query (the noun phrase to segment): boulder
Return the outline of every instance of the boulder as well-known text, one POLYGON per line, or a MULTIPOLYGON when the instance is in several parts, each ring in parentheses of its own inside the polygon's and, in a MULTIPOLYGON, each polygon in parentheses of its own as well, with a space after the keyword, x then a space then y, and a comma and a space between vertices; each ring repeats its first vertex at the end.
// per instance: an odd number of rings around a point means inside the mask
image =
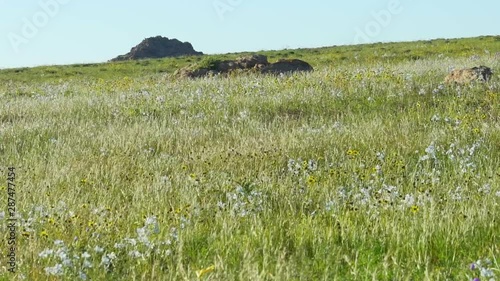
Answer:
POLYGON ((480 67, 467 68, 463 69, 455 70, 445 77, 445 83, 451 84, 449 83, 465 84, 477 81, 484 82, 488 82, 491 78, 493 74, 491 68, 484 66, 478 66, 480 67))
POLYGON ((261 73, 266 74, 284 74, 296 72, 309 72, 314 70, 312 66, 306 62, 298 59, 282 59, 274 63, 270 64, 266 66, 261 69, 261 73))
POLYGON ((178 71, 176 71, 175 75, 180 77, 181 78, 198 78, 206 76, 208 76, 211 72, 212 71, 206 68, 197 69, 193 70, 185 68, 178 71))
POLYGON ((267 57, 263 55, 254 54, 254 55, 242 57, 235 60, 214 60, 208 59, 194 66, 187 67, 176 72, 177 76, 188 78, 197 78, 211 75, 222 74, 227 74, 236 71, 256 71, 265 74, 271 74, 290 73, 300 71, 313 71, 313 68, 306 62, 296 59, 284 59, 272 64, 269 63, 267 57))
POLYGON ((254 54, 254 55, 242 57, 235 60, 214 60, 208 59, 202 62, 198 65, 188 67, 180 70, 176 72, 177 76, 188 78, 196 78, 213 75, 220 74, 227 74, 234 71, 239 70, 244 70, 257 69, 262 68, 269 64, 266 56, 262 55, 254 54))
POLYGON ((143 40, 140 44, 132 48, 129 53, 116 57, 110 61, 118 61, 133 60, 153 58, 158 58, 175 57, 184 56, 203 55, 203 53, 195 51, 192 45, 188 42, 182 42, 176 39, 170 39, 165 37, 157 36, 155 37, 147 38, 143 40))
POLYGON ((255 54, 254 55, 243 57, 236 60, 236 63, 240 65, 243 69, 247 69, 256 67, 257 66, 268 65, 269 63, 267 57, 268 56, 255 54))

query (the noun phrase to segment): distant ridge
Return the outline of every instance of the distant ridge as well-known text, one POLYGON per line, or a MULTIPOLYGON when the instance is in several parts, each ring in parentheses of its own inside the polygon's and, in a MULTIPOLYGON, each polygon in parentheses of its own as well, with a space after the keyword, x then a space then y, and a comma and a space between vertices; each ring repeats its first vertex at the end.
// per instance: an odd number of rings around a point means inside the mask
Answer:
POLYGON ((159 36, 144 39, 141 43, 131 49, 129 53, 121 55, 109 61, 120 61, 135 60, 153 58, 161 58, 174 57, 196 55, 203 55, 203 53, 195 51, 191 43, 187 42, 182 42, 176 39, 170 39, 165 37, 159 36))

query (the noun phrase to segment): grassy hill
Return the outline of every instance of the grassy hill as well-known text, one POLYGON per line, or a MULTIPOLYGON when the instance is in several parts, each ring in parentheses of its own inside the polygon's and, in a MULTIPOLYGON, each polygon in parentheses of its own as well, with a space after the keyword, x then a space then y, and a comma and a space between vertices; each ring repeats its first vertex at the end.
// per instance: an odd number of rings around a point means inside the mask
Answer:
MULTIPOLYGON (((441 39, 425 41, 396 43, 381 43, 365 45, 329 47, 310 49, 267 51, 257 52, 267 55, 271 61, 281 58, 299 58, 311 63, 316 68, 359 64, 367 66, 379 63, 414 61, 441 57, 456 58, 470 57, 475 55, 484 56, 486 50, 493 56, 500 51, 500 36, 487 36, 478 38, 456 39, 441 39)), ((85 77, 91 79, 120 79, 124 77, 134 78, 146 75, 163 74, 172 74, 178 69, 199 61, 209 56, 144 60, 112 63, 88 64, 79 64, 63 66, 46 66, 30 68, 23 68, 0 70, 0 82, 12 81, 17 82, 40 82, 65 80, 85 77)), ((235 53, 231 54, 210 56, 225 59, 233 59, 251 53, 235 53)))
MULTIPOLYGON (((243 75, 192 80, 174 78, 173 71, 194 62, 197 58, 187 58, 0 70, 0 184, 4 213, 0 212, 4 268, 0 266, 0 280, 462 280, 500 278, 500 236, 500 82, 499 37, 475 38, 262 52, 272 60, 285 57, 304 59, 314 65, 316 72, 286 76, 243 75), (496 72, 491 82, 445 86, 442 79, 452 68, 488 65, 496 72), (15 257, 16 273, 9 272, 6 254, 15 257), (17 218, 15 230, 9 226, 11 216, 17 218)), ((234 58, 243 54, 228 54, 219 57, 234 58)))

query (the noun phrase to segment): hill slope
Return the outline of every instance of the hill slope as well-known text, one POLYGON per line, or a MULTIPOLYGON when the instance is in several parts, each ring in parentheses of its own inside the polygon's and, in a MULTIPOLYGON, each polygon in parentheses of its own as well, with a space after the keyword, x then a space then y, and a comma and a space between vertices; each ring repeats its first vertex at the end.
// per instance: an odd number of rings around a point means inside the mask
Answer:
MULTIPOLYGON (((442 80, 451 68, 486 64, 499 74, 498 43, 494 37, 457 40, 390 44, 265 52, 269 56, 291 56, 310 61, 317 71, 285 76, 250 74, 198 79, 177 79, 170 74, 179 66, 198 61, 195 57, 172 59, 39 68, 2 71, 0 89, 0 189, 10 209, 0 213, 4 220, 4 251, 10 252, 6 240, 16 241, 17 276, 7 271, 8 262, 0 268, 0 280, 417 280, 469 280, 499 273, 500 155, 500 79, 465 85, 445 85, 442 80), (16 218, 17 232, 7 225, 11 216, 16 218)), ((228 59, 242 54, 227 54, 228 59)))
MULTIPOLYGON (((500 52, 500 36, 486 36, 475 38, 453 39, 440 39, 425 41, 394 43, 381 43, 364 45, 328 47, 309 49, 269 51, 257 52, 267 55, 270 60, 289 57, 302 59, 312 64, 315 69, 320 69, 324 67, 357 64, 370 65, 382 62, 394 62, 415 61, 443 57, 455 58, 462 57, 483 56, 487 55, 492 56, 500 52)), ((90 64, 80 64, 60 66, 47 66, 31 68, 8 69, 0 70, 0 82, 33 81, 46 81, 87 77, 97 79, 115 79, 123 77, 136 77, 145 75, 164 74, 172 74, 178 69, 201 60, 208 55, 203 56, 187 57, 108 63, 90 64)), ((210 55, 223 59, 234 59, 241 56, 251 54, 247 52, 221 55, 210 55)))

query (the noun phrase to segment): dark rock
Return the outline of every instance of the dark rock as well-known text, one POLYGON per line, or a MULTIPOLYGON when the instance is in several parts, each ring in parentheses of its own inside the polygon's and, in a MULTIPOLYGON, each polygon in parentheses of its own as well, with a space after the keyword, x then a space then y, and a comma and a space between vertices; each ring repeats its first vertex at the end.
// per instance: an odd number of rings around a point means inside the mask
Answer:
POLYGON ((242 57, 235 60, 217 60, 207 59, 196 66, 187 67, 176 72, 177 76, 189 78, 196 78, 213 75, 220 74, 227 74, 234 71, 239 70, 246 70, 262 68, 269 64, 266 56, 262 55, 252 55, 250 56, 242 57))
POLYGON ((477 67, 469 68, 457 70, 452 71, 449 75, 447 75, 445 79, 445 83, 452 83, 463 84, 470 83, 475 81, 488 82, 491 78, 493 74, 491 68, 484 66, 477 67))
POLYGON ((210 76, 208 75, 213 71, 206 68, 202 68, 193 70, 185 68, 186 69, 182 69, 173 74, 182 78, 198 78, 206 76, 210 76))
POLYGON ((176 39, 169 39, 165 37, 158 36, 145 39, 138 45, 132 48, 130 52, 124 55, 121 55, 111 60, 112 61, 118 61, 133 60, 153 58, 178 57, 181 56, 204 55, 202 52, 198 52, 194 50, 192 45, 188 42, 182 42, 176 39))
POLYGON ((182 69, 176 72, 177 76, 189 78, 197 78, 211 75, 226 74, 236 71, 254 71, 266 74, 290 73, 300 71, 313 71, 313 68, 307 63, 303 61, 295 59, 285 60, 281 60, 273 64, 269 64, 267 57, 263 55, 252 55, 250 56, 242 57, 235 60, 215 60, 209 59, 197 65, 182 69))
POLYGON ((296 72, 309 72, 314 70, 312 66, 306 62, 298 59, 282 59, 277 62, 266 66, 261 69, 261 73, 266 74, 284 74, 296 72))
POLYGON ((236 61, 243 69, 247 69, 256 67, 258 65, 268 65, 269 63, 267 57, 264 55, 261 55, 256 54, 249 56, 240 58, 236 61))

